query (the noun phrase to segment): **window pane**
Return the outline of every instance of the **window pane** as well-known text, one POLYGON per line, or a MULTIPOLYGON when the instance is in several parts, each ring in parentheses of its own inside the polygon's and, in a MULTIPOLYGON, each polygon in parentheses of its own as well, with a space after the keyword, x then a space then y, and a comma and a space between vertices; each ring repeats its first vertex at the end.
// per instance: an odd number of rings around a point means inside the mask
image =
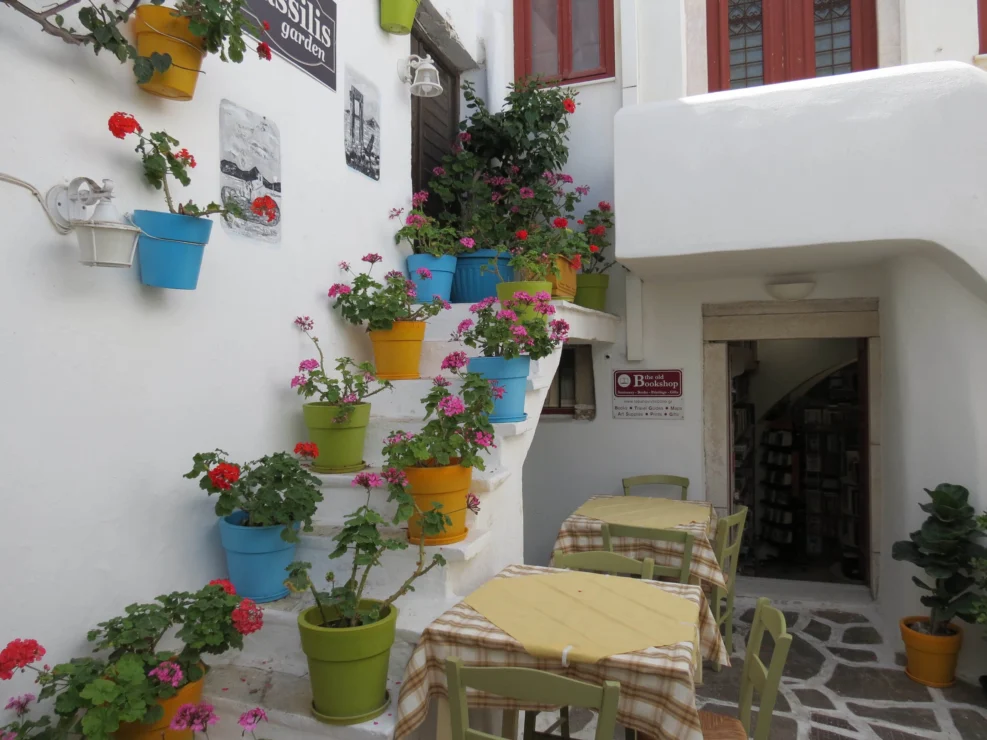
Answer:
POLYGON ((763 66, 762 61, 763 47, 762 0, 730 0, 728 10, 730 58, 730 88, 741 88, 763 85, 763 66))
POLYGON ((530 34, 532 42, 532 73, 536 75, 554 76, 559 74, 558 61, 558 16, 556 0, 531 0, 531 25, 530 34))
POLYGON ((571 0, 572 48, 572 70, 574 74, 601 68, 601 53, 600 0, 571 0))
POLYGON ((827 76, 851 72, 851 42, 850 38, 851 20, 851 0, 814 0, 814 24, 816 59, 816 76, 827 76))

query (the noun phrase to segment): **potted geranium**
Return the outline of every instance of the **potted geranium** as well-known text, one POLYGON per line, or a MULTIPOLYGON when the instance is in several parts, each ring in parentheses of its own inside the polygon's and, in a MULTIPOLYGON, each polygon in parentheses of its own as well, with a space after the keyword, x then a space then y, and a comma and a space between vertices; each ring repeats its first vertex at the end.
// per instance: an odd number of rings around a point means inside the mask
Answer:
POLYGON ((380 25, 382 29, 389 33, 397 35, 406 35, 410 33, 413 27, 420 0, 380 0, 380 25))
POLYGON ((929 515, 921 529, 911 533, 909 540, 893 543, 892 554, 893 559, 909 562, 923 569, 929 582, 913 576, 913 582, 927 593, 921 597, 922 604, 930 609, 930 615, 903 617, 899 624, 908 660, 906 671, 910 678, 922 684, 937 687, 949 686, 954 682, 957 659, 962 642, 962 629, 951 621, 955 617, 971 620, 977 595, 971 589, 975 582, 970 565, 977 558, 987 558, 987 550, 976 541, 980 535, 974 509, 968 504, 969 492, 965 487, 944 483, 931 490, 925 489, 932 500, 920 508, 929 515))
POLYGON ((527 416, 524 410, 530 362, 550 355, 568 336, 569 324, 561 319, 552 320, 548 326, 543 318, 556 313, 547 291, 532 295, 519 291, 509 300, 500 304, 491 297, 469 307, 476 319, 464 319, 458 326, 453 338, 481 351, 482 356, 469 359, 468 369, 481 375, 493 384, 494 404, 489 420, 494 423, 523 421, 527 416))
MULTIPOLYGON (((420 300, 431 300, 438 297, 445 301, 450 301, 452 284, 457 262, 457 254, 463 245, 457 241, 456 231, 450 227, 441 225, 438 220, 424 212, 423 207, 429 196, 427 191, 419 191, 412 196, 412 209, 405 219, 404 224, 395 235, 395 243, 408 242, 414 253, 407 258, 407 268, 410 278, 415 285, 420 300)), ((403 213, 403 209, 392 209, 390 219, 399 219, 403 213)))
POLYGON ((425 425, 416 435, 401 431, 393 432, 385 441, 384 454, 389 467, 403 471, 407 477, 408 487, 419 511, 427 511, 435 504, 441 505, 446 526, 441 535, 430 536, 419 513, 410 516, 408 527, 409 540, 414 543, 424 540, 427 545, 451 544, 467 537, 466 513, 473 468, 484 470, 482 454, 494 446, 494 431, 488 416, 493 410, 494 390, 490 382, 477 373, 465 371, 469 360, 463 351, 449 353, 440 366, 449 371, 456 380, 457 392, 452 391, 453 381, 442 376, 436 377, 428 394, 422 401, 426 408, 425 425))
MULTIPOLYGON (((136 54, 135 68, 141 89, 157 96, 178 100, 192 100, 205 52, 217 53, 223 61, 242 62, 247 46, 244 33, 260 38, 261 30, 243 9, 244 0, 179 0, 173 8, 159 7, 164 0, 151 0, 152 4, 138 6, 135 12, 136 54)), ((262 41, 255 48, 260 59, 270 60, 272 56, 269 45, 262 41)), ((265 32, 270 29, 266 21, 261 23, 265 32)))
MULTIPOLYGON (((214 215, 245 217, 238 205, 232 201, 224 206, 213 202, 202 208, 191 201, 176 206, 168 182, 169 174, 184 186, 190 184, 189 170, 197 166, 196 158, 174 138, 162 131, 145 135, 141 126, 130 113, 116 112, 109 118, 108 128, 119 140, 134 134, 138 140, 135 150, 142 158, 144 179, 157 190, 163 190, 168 212, 137 210, 133 213, 133 221, 141 230, 138 247, 141 281, 147 285, 165 288, 192 290, 196 288, 205 246, 211 234, 212 222, 206 217, 214 215)), ((255 198, 251 205, 252 217, 274 221, 278 216, 277 203, 269 196, 255 198)))
POLYGON ((373 365, 369 362, 357 363, 348 357, 337 358, 335 369, 340 378, 330 377, 326 371, 324 355, 317 337, 312 335, 313 322, 308 316, 295 318, 294 323, 313 341, 319 357, 303 360, 298 367, 298 374, 291 379, 291 386, 306 398, 318 397, 317 401, 305 403, 303 407, 304 418, 310 437, 318 448, 318 455, 311 464, 312 471, 323 473, 343 473, 361 471, 365 466, 363 454, 366 431, 369 422, 371 406, 366 399, 392 387, 390 381, 378 379, 373 365))
MULTIPOLYGON (((981 625, 987 625, 987 558, 981 557, 975 557, 971 564, 972 574, 975 580, 975 587, 977 591, 977 595, 972 614, 974 623, 981 625)), ((977 520, 981 533, 987 535, 987 513, 983 513, 977 520)), ((982 687, 987 693, 987 675, 983 675, 978 679, 982 687)), ((987 632, 983 636, 987 640, 987 632)))
MULTIPOLYGON (((355 325, 366 324, 373 347, 378 377, 385 380, 419 379, 419 366, 426 321, 452 305, 438 297, 419 303, 415 285, 400 271, 387 272, 382 284, 369 275, 375 265, 383 260, 379 254, 369 253, 361 259, 369 265, 368 271, 355 275, 352 285, 339 282, 331 286, 328 296, 335 299, 333 307, 339 309, 346 320, 355 325)), ((344 262, 339 266, 346 272, 350 272, 350 266, 344 262)))
MULTIPOLYGON (((313 531, 312 519, 318 504, 323 500, 319 479, 303 468, 298 459, 285 452, 278 452, 241 465, 230 463, 224 450, 193 455, 193 469, 184 476, 189 479, 200 478, 200 487, 209 495, 218 494, 215 512, 219 519, 220 540, 225 551, 230 579, 238 592, 260 603, 278 600, 288 594, 282 583, 284 568, 293 560, 300 525, 306 532, 313 531)), ((294 450, 301 458, 318 458, 319 451, 313 443, 299 443, 294 450)))
POLYGON ((400 470, 388 467, 382 474, 363 472, 354 477, 353 484, 367 490, 367 502, 348 516, 342 530, 334 537, 338 547, 329 555, 330 559, 347 558, 345 578, 337 579, 333 572, 326 574, 329 592, 319 592, 307 574, 312 565, 304 562, 292 563, 286 585, 293 591, 311 590, 316 603, 298 616, 302 647, 307 657, 313 698, 312 709, 315 717, 330 724, 354 724, 372 719, 386 710, 390 703, 386 687, 390 651, 394 641, 398 611, 394 602, 412 589, 415 582, 435 568, 445 565, 445 559, 438 553, 426 558, 424 537, 419 539, 417 563, 409 576, 391 595, 383 599, 371 599, 365 594, 371 571, 380 565, 388 552, 407 549, 408 542, 387 537, 379 530, 385 519, 370 505, 373 490, 388 487, 390 499, 399 503, 392 523, 400 524, 417 514, 426 535, 439 536, 445 528, 445 518, 436 505, 420 511, 406 489, 408 480, 400 470))
POLYGON ((54 699, 53 708, 58 720, 52 727, 49 718, 31 721, 23 719, 33 695, 24 696, 16 708, 21 726, 15 732, 41 728, 40 737, 70 737, 80 735, 91 740, 158 740, 164 734, 175 739, 184 735, 167 732, 183 706, 201 701, 204 674, 208 669, 202 657, 243 648, 243 637, 262 628, 263 612, 253 601, 237 596, 231 583, 217 579, 195 593, 175 592, 155 598, 155 602, 126 606, 125 614, 102 623, 88 633, 88 639, 104 657, 87 657, 40 669, 34 666, 45 654, 45 649, 34 640, 13 640, 0 653, 0 680, 11 678, 16 670, 36 671, 40 700, 54 699), (169 646, 175 644, 169 633, 176 627, 174 635, 181 647, 163 648, 160 644, 166 633, 169 646))
POLYGON ((610 277, 607 270, 615 264, 615 259, 608 262, 605 253, 610 246, 608 232, 614 228, 614 216, 611 204, 606 201, 600 201, 597 207, 587 212, 581 222, 584 227, 585 238, 588 243, 589 257, 582 265, 582 271, 577 277, 577 289, 575 300, 577 305, 601 311, 606 309, 606 297, 610 277))

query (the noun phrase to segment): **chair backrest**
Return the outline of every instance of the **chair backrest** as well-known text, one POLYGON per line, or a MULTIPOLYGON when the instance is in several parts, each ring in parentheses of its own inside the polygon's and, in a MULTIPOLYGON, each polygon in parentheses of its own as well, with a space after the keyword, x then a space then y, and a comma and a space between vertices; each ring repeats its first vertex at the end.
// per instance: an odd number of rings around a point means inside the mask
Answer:
POLYGON ((666 485, 680 487, 680 492, 681 500, 687 500, 688 496, 688 488, 690 483, 689 478, 671 475, 643 475, 621 479, 622 483, 624 495, 631 495, 630 492, 633 487, 649 485, 666 485))
POLYGON ((727 583, 728 589, 732 588, 738 565, 744 527, 748 511, 747 507, 741 506, 735 513, 727 517, 720 518, 717 523, 717 528, 715 538, 715 556, 727 583))
POLYGON ((553 567, 585 571, 592 571, 618 575, 638 576, 644 579, 650 580, 654 578, 655 564, 653 558, 647 558, 642 561, 622 555, 607 551, 593 551, 565 554, 556 550, 553 554, 553 567))
POLYGON ((446 659, 446 668, 452 729, 451 740, 503 740, 497 736, 470 728, 466 691, 467 687, 495 695, 541 705, 565 707, 572 706, 598 710, 598 719, 595 740, 613 740, 620 689, 619 682, 607 681, 600 686, 542 671, 524 668, 478 667, 465 666, 460 658, 452 657, 446 659))
POLYGON ((614 524, 604 522, 602 526, 603 546, 605 550, 613 552, 612 539, 616 537, 625 537, 682 544, 683 548, 683 554, 680 566, 667 566, 655 564, 654 569, 654 575, 675 578, 681 583, 686 584, 690 583, 690 576, 694 537, 691 533, 683 530, 667 529, 661 529, 614 524))
POLYGON ((792 641, 783 613, 770 605, 770 599, 760 598, 757 603, 748 643, 741 681, 740 702, 740 718, 746 732, 750 736, 753 695, 756 690, 759 695, 759 708, 754 740, 767 740, 779 685, 792 641), (769 667, 765 667, 760 657, 762 643, 765 632, 771 634, 774 644, 769 667))

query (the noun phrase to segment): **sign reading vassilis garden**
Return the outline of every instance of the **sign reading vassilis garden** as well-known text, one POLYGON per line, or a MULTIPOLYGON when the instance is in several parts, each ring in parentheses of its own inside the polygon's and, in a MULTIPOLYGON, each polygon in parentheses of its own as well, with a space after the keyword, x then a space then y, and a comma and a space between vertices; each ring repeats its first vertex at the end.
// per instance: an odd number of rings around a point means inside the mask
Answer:
POLYGON ((256 17, 259 25, 266 29, 261 40, 268 42, 272 50, 331 89, 336 90, 337 79, 336 66, 337 3, 333 0, 245 0, 244 9, 256 17))

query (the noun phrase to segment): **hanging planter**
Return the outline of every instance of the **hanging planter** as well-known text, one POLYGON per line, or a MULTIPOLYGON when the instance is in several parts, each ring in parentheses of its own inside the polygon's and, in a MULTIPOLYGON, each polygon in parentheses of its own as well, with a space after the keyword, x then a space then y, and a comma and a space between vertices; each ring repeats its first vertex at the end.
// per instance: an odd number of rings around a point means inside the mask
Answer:
POLYGON ((421 0, 380 0, 380 25, 382 29, 389 33, 397 35, 406 35, 411 32, 419 5, 421 0))
POLYGON ((498 295, 497 287, 503 280, 510 281, 514 279, 514 270, 509 264, 510 254, 490 249, 483 249, 472 252, 460 254, 457 259, 457 264, 452 286, 452 302, 475 303, 487 298, 498 295))
POLYGON ((606 311, 606 297, 610 278, 609 274, 590 273, 577 275, 577 291, 575 297, 575 303, 580 306, 600 311, 606 311))
POLYGON ((174 100, 187 101, 193 98, 205 53, 205 40, 189 31, 189 18, 175 15, 174 9, 155 5, 142 5, 135 10, 135 26, 138 56, 151 58, 152 54, 169 54, 173 63, 163 72, 156 71, 148 82, 138 83, 141 89, 153 95, 174 100))
POLYGON ((556 274, 549 273, 548 279, 551 285, 551 294, 553 299, 565 301, 574 301, 577 289, 576 263, 558 255, 555 259, 556 274))
POLYGON ((137 210, 133 215, 134 222, 142 231, 138 241, 138 260, 141 282, 154 287, 187 290, 196 290, 205 246, 208 242, 213 224, 209 219, 162 212, 137 210))
POLYGON ((493 411, 489 417, 490 423, 518 422, 526 420, 525 405, 527 386, 527 380, 530 368, 530 357, 524 354, 510 359, 499 357, 476 357, 469 359, 468 371, 478 373, 504 390, 500 398, 495 396, 493 411))
POLYGON ((355 404, 347 418, 343 412, 343 407, 326 403, 317 402, 304 404, 303 409, 305 423, 309 433, 309 438, 318 446, 319 456, 312 462, 311 469, 317 473, 332 474, 358 472, 366 467, 363 456, 366 433, 372 406, 368 403, 355 404))
POLYGON ((196 681, 191 681, 180 688, 174 696, 166 699, 158 699, 157 703, 163 708, 164 712, 161 718, 153 724, 131 723, 122 723, 114 733, 114 737, 118 740, 192 740, 193 734, 192 730, 170 730, 170 723, 182 705, 189 704, 198 705, 202 700, 204 677, 196 681))
MULTIPOLYGON (((452 544, 461 541, 467 537, 466 514, 472 475, 472 467, 464 467, 458 464, 436 467, 409 467, 404 470, 408 480, 409 490, 419 510, 430 511, 436 503, 442 505, 441 512, 448 516, 452 523, 446 522, 445 531, 439 536, 424 538, 424 544, 428 546, 452 544)), ((408 522, 408 540, 417 545, 422 538, 421 519, 417 514, 412 516, 408 522)))
POLYGON ((409 276, 416 288, 417 295, 420 301, 430 301, 436 296, 445 301, 450 301, 453 280, 457 265, 457 257, 453 255, 445 255, 438 257, 426 254, 412 254, 407 259, 407 268, 409 276))
POLYGON ((373 348, 378 377, 385 380, 399 380, 416 379, 420 377, 419 368, 426 325, 424 321, 395 321, 390 330, 373 330, 369 332, 373 348))

